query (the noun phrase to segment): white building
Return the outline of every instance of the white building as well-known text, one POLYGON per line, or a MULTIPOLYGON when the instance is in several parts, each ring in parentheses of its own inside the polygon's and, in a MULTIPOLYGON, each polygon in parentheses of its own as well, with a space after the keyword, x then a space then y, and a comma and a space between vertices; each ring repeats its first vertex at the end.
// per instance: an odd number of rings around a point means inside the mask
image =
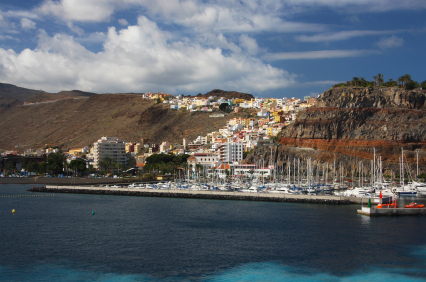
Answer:
POLYGON ((218 156, 212 153, 195 153, 187 159, 188 164, 189 164, 194 172, 196 169, 196 165, 199 164, 205 169, 208 169, 214 167, 218 160, 218 156))
POLYGON ((244 145, 243 143, 225 143, 219 148, 220 156, 220 161, 223 163, 229 163, 238 162, 242 160, 243 159, 244 145))
POLYGON ((162 143, 160 146, 160 152, 162 152, 162 153, 167 151, 170 150, 171 143, 167 141, 163 142, 162 143))
POLYGON ((127 165, 128 161, 128 156, 125 150, 125 142, 117 137, 103 137, 96 142, 95 142, 93 147, 94 161, 94 166, 96 169, 99 168, 99 162, 106 157, 112 158, 115 162, 122 163, 127 165))

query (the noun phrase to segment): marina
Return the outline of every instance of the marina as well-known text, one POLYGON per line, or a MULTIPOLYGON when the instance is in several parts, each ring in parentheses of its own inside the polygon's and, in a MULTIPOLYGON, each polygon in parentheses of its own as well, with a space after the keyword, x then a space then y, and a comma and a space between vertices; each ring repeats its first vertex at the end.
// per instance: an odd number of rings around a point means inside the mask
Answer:
MULTIPOLYGON (((254 193, 250 192, 209 190, 172 189, 152 189, 140 188, 100 187, 74 186, 46 185, 45 187, 34 187, 29 191, 36 192, 61 193, 84 194, 109 195, 135 196, 150 197, 184 198, 205 199, 230 200, 260 201, 279 202, 307 203, 330 204, 336 204, 340 205, 355 204, 368 201, 367 198, 359 197, 350 197, 330 195, 302 194, 275 193, 259 192, 254 193)), ((369 198, 374 203, 379 204, 379 198, 369 198)), ((385 203, 392 199, 389 197, 385 197, 381 200, 385 203)))

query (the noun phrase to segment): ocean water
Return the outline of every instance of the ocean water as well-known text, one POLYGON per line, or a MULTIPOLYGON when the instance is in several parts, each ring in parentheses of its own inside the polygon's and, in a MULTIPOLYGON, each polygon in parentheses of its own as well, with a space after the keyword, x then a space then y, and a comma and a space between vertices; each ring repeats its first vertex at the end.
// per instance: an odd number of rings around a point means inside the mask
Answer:
MULTIPOLYGON (((233 201, 131 197, 66 194, 32 193, 27 191, 32 185, 0 185, 0 281, 374 281, 426 281, 426 216, 372 218, 356 214, 357 205, 345 206, 233 201)), ((401 200, 400 204, 412 202, 412 198, 401 200)), ((425 202, 424 198, 415 198, 416 203, 425 202)))

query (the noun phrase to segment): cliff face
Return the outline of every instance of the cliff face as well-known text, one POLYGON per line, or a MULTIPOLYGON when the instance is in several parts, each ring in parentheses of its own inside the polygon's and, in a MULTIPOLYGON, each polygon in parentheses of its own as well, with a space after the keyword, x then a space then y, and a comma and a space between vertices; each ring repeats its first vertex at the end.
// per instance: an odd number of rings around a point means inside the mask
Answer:
POLYGON ((330 107, 354 109, 365 108, 392 109, 425 109, 426 95, 425 91, 419 89, 411 90, 405 90, 400 88, 393 87, 389 88, 333 88, 324 92, 318 99, 318 107, 330 107))
MULTIPOLYGON (((318 99, 317 106, 307 109, 298 115, 296 121, 284 129, 280 134, 278 150, 276 159, 278 163, 286 163, 289 158, 311 158, 315 162, 330 162, 337 161, 343 163, 348 170, 357 166, 360 161, 368 165, 373 158, 373 147, 376 151, 376 155, 380 156, 384 162, 384 169, 391 170, 398 172, 399 161, 402 147, 405 152, 404 160, 415 166, 416 162, 417 150, 419 150, 419 166, 426 164, 426 93, 421 90, 406 91, 398 88, 338 88, 325 91, 318 99)), ((263 148, 259 148, 247 161, 256 162, 257 156, 264 157, 263 148)))

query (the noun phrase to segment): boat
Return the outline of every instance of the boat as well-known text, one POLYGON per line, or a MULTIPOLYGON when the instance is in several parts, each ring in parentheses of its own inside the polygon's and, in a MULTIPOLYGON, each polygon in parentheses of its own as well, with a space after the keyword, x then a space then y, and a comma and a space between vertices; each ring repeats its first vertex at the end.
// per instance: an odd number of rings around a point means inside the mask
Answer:
POLYGON ((378 209, 383 208, 398 208, 397 202, 395 200, 393 203, 383 204, 378 204, 377 207, 378 209))
POLYGON ((405 205, 405 208, 424 208, 425 205, 424 204, 420 204, 420 205, 414 202, 412 203, 408 204, 410 205, 405 205))

